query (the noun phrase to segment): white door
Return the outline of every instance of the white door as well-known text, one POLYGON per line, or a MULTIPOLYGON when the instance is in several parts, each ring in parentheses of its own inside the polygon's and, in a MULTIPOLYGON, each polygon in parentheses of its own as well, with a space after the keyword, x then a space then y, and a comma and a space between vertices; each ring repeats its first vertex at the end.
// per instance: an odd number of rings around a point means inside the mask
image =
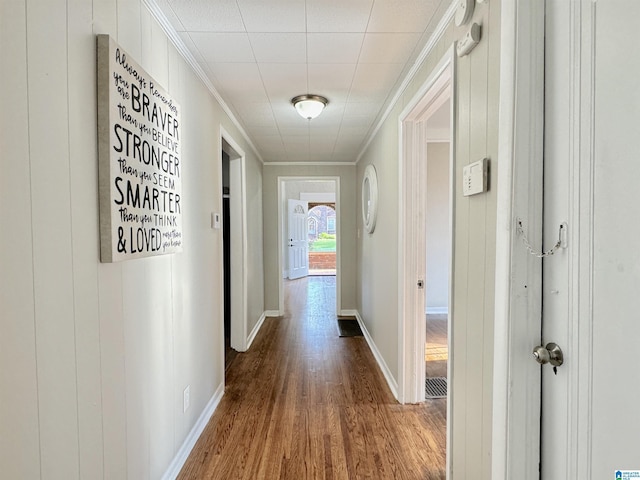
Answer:
POLYGON ((640 55, 633 49, 640 9, 639 0, 547 0, 546 29, 545 87, 544 247, 549 248, 557 242, 560 224, 567 222, 567 246, 543 260, 543 327, 541 343, 556 342, 564 352, 564 364, 555 372, 550 365, 542 366, 541 478, 545 480, 630 478, 623 470, 640 470, 640 187, 640 55))
POLYGON ((289 262, 288 275, 289 279, 296 279, 308 275, 308 231, 307 220, 308 202, 289 199, 288 204, 288 255, 289 262))

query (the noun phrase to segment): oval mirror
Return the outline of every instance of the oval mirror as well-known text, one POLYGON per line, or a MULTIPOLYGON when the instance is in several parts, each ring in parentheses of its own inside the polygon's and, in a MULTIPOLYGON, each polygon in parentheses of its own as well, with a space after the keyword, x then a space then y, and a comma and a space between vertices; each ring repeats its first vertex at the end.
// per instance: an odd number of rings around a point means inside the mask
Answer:
POLYGON ((365 169, 362 185, 362 211, 364 227, 368 233, 373 233, 375 228, 377 212, 378 194, 377 176, 375 168, 373 165, 368 165, 365 169))

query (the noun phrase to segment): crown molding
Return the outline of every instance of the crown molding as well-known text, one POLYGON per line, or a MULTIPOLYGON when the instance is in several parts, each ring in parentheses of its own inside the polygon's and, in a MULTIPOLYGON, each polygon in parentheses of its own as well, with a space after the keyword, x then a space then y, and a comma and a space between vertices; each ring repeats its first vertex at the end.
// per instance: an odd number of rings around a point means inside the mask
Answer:
POLYGON ((264 162, 264 166, 312 166, 316 167, 321 166, 355 166, 357 162, 264 162))
POLYGON ((178 52, 214 97, 235 126, 237 127, 241 134, 258 158, 264 165, 264 160, 260 154, 247 133, 239 121, 209 79, 180 37, 163 12, 157 4, 155 0, 142 0, 142 2, 159 24, 178 52))
POLYGON ((355 163, 357 164, 367 150, 374 138, 397 104, 400 98, 415 76, 422 66, 426 58, 433 50, 437 43, 442 37, 454 16, 460 0, 453 0, 424 47, 400 86, 395 93, 387 108, 374 129, 372 131, 357 158, 355 163))
POLYGON ((366 151, 402 95, 421 67, 425 59, 432 51, 445 32, 455 13, 458 1, 453 0, 411 68, 400 86, 396 91, 383 115, 369 136, 363 148, 360 152, 355 162, 329 162, 325 163, 315 162, 265 162, 240 122, 216 89, 162 11, 155 0, 141 0, 161 27, 179 53, 211 93, 247 142, 262 164, 267 165, 282 165, 333 166, 354 165, 358 163, 366 151))

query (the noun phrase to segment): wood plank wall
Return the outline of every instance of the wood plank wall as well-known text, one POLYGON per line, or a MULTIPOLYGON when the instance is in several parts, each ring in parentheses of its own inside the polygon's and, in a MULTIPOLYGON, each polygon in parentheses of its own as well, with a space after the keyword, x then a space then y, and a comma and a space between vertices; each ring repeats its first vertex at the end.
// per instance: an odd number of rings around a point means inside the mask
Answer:
MULTIPOLYGON (((231 133, 247 154, 247 176, 252 191, 250 228, 262 228, 262 167, 243 137, 173 46, 141 0, 7 0, 0 3, 0 277, 0 475, 4 478, 36 479, 160 478, 217 389, 222 385, 224 340, 222 332, 221 231, 209 228, 210 212, 221 212, 220 125, 231 133), (183 183, 185 252, 113 264, 99 263, 96 118, 95 37, 97 33, 108 33, 180 103, 183 110, 183 183), (191 407, 183 414, 183 391, 190 384, 191 407)), ((262 256, 257 254, 249 258, 253 289, 262 291, 262 256)), ((250 251, 262 250, 261 230, 251 237, 250 251)), ((262 295, 255 296, 260 305, 249 306, 256 322, 263 310, 262 295)))

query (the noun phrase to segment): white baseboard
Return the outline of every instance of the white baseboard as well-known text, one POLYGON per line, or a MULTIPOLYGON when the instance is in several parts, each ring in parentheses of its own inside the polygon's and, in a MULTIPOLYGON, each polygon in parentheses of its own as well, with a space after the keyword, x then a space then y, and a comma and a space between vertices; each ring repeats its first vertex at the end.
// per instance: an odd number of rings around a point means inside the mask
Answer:
POLYGON ((426 310, 426 314, 428 315, 443 314, 448 314, 448 307, 427 307, 426 310))
POLYGON ((352 313, 345 313, 345 315, 354 315, 356 318, 359 324, 367 342, 389 386, 395 398, 398 399, 398 386, 397 382, 393 377, 385 361, 368 331, 361 316, 357 310, 344 310, 341 312, 354 312, 352 313))
POLYGON ((218 388, 206 406, 180 448, 176 454, 164 475, 162 476, 162 480, 175 480, 191 452, 196 442, 199 438, 221 400, 224 393, 224 381, 218 388))
POLYGON ((283 315, 277 310, 268 310, 264 312, 264 316, 267 317, 279 317, 283 315))
POLYGON ((263 312, 260 318, 250 333, 247 339, 246 346, 247 351, 250 347, 256 336, 258 332, 262 326, 266 317, 266 312, 263 312))
POLYGON ((342 316, 353 316, 358 318, 359 317, 358 312, 357 310, 345 309, 341 310, 340 309, 339 315, 342 316))

